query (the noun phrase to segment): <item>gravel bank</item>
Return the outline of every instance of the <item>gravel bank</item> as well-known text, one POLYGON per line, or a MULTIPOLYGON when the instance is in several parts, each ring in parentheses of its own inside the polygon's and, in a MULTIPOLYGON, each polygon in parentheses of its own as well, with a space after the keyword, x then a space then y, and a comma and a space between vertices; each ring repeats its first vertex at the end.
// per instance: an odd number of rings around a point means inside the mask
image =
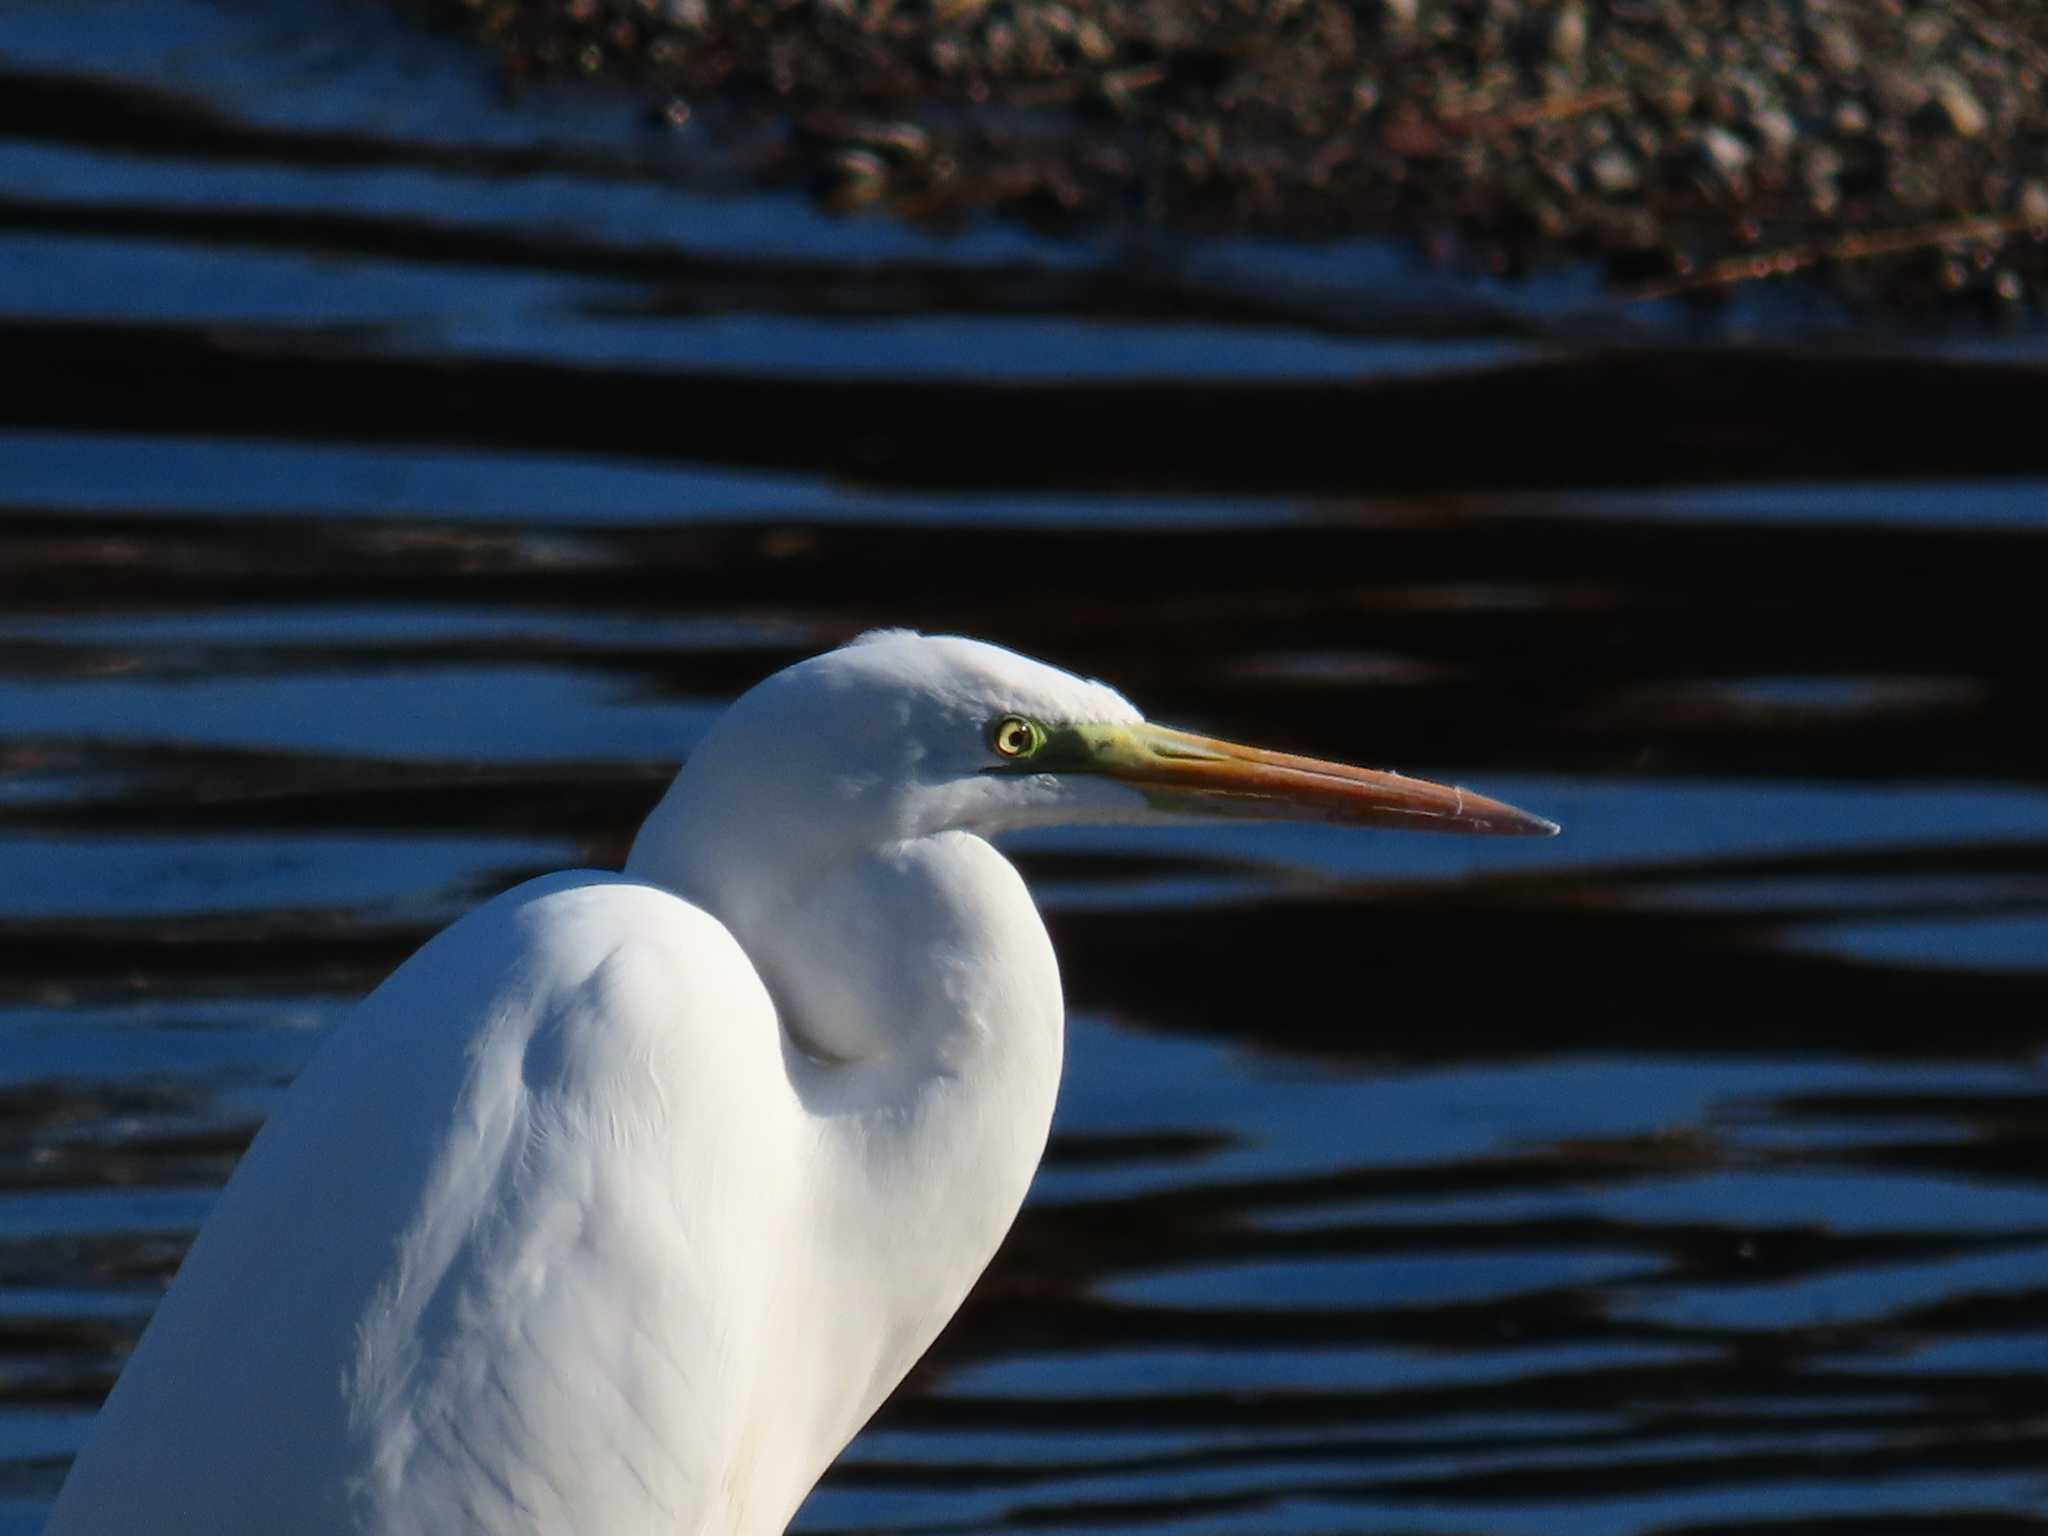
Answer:
POLYGON ((1442 260, 1505 273, 1560 260, 1594 258, 1624 291, 1718 294, 1750 281, 1791 278, 1888 311, 1961 306, 2017 318, 2048 306, 2048 7, 2030 0, 1275 0, 391 0, 414 15, 488 40, 514 80, 582 74, 646 93, 654 120, 698 127, 768 181, 805 181, 827 202, 943 223, 992 209, 1048 228, 1255 232, 1298 237, 1367 233, 1415 239, 1442 260))

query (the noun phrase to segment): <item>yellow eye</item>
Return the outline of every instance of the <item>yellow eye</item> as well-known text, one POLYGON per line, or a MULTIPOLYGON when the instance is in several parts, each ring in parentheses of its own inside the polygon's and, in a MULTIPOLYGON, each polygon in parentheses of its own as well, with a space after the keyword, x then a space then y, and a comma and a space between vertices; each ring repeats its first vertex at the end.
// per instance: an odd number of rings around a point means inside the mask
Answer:
POLYGON ((1001 757, 1012 759, 1027 758, 1039 750, 1045 739, 1044 729, 1035 721, 1020 715, 1011 714, 999 717, 990 725, 989 738, 991 747, 1001 757))

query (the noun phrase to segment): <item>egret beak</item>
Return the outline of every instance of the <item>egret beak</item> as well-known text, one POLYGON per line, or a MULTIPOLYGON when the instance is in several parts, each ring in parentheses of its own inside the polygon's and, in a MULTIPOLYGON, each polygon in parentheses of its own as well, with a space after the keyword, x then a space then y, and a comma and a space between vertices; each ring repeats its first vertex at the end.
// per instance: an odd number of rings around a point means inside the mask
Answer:
POLYGON ((1147 723, 1129 725, 1083 725, 1054 730, 1033 768, 1053 767, 1047 759, 1064 758, 1054 771, 1094 771, 1143 791, 1163 809, 1273 819, 1309 820, 1467 834, 1548 836, 1559 832, 1558 824, 1469 791, 1397 774, 1234 744, 1147 723))

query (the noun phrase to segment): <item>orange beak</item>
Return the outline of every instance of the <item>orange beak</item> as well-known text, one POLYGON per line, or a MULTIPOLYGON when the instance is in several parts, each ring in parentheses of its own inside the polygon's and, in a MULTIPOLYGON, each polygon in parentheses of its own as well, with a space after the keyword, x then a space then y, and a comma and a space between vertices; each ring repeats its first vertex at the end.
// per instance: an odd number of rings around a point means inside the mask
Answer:
POLYGON ((1239 745, 1147 723, 1131 725, 1080 725, 1055 731, 1044 757, 1069 758, 1058 766, 1075 771, 1094 771, 1142 790, 1163 809, 1182 812, 1321 821, 1425 831, 1491 835, 1555 835, 1558 824, 1470 791, 1403 775, 1239 745))

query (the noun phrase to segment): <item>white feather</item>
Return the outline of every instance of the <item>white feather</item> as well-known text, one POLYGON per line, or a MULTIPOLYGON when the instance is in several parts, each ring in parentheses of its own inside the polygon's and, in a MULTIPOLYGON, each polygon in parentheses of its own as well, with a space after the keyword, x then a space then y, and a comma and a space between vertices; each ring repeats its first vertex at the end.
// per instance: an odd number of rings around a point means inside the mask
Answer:
POLYGON ((1006 707, 1095 706, 1097 689, 990 647, 893 633, 781 674, 741 703, 685 771, 635 848, 632 875, 552 875, 505 894, 436 937, 380 987, 324 1045, 246 1155, 109 1399, 57 1505, 49 1533, 493 1534, 779 1533, 822 1471, 923 1352, 989 1259, 1020 1204, 1049 1126, 1061 1055, 1061 1006, 1054 954, 1020 879, 969 827, 1001 809, 969 765, 983 752, 981 717, 1006 707), (911 740, 919 730, 959 731, 960 741, 911 740))

